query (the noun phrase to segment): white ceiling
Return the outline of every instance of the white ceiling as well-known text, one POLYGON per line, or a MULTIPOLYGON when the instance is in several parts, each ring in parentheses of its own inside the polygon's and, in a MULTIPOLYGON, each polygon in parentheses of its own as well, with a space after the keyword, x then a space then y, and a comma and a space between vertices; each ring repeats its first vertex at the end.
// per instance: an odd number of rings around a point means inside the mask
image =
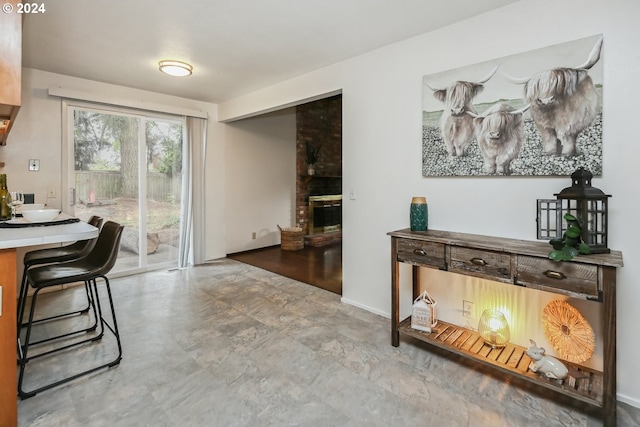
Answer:
POLYGON ((218 103, 375 49, 436 29, 509 4, 516 0, 173 0, 56 0, 45 2, 46 13, 25 15, 23 38, 23 63, 25 67, 199 100, 218 103), (174 79, 159 72, 156 64, 163 59, 185 60, 194 66, 193 76, 174 79))

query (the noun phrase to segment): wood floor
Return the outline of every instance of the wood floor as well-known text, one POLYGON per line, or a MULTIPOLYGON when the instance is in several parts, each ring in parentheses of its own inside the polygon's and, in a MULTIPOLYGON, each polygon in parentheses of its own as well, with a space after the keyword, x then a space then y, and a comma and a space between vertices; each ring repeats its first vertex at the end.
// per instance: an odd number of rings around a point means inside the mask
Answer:
POLYGON ((283 251, 279 245, 245 252, 230 254, 227 257, 256 267, 333 292, 342 295, 342 244, 340 242, 321 247, 306 246, 300 251, 283 251))

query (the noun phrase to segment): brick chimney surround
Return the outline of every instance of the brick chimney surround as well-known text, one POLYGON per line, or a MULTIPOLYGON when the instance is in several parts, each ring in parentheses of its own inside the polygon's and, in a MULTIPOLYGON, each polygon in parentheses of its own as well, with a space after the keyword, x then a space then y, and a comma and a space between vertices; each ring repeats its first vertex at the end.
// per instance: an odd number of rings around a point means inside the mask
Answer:
POLYGON ((341 227, 332 226, 328 232, 319 232, 313 233, 313 228, 310 223, 309 196, 342 196, 342 94, 331 97, 298 106, 296 112, 296 222, 305 232, 305 245, 316 246, 323 246, 341 240, 342 234, 341 227), (320 148, 318 159, 313 176, 308 174, 308 166, 306 162, 306 149, 307 143, 320 148))

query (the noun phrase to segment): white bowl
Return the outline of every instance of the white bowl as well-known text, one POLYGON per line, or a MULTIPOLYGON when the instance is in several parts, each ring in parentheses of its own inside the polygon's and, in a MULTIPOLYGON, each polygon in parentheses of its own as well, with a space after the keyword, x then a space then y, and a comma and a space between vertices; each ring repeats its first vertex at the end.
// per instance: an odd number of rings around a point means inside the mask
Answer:
POLYGON ((58 209, 39 209, 37 210, 27 210, 22 212, 23 218, 31 222, 44 222, 49 221, 55 218, 59 214, 60 210, 58 209))
POLYGON ((30 210, 40 210, 44 209, 44 204, 40 203, 34 203, 32 204, 24 204, 17 207, 17 212, 20 213, 23 211, 30 210))

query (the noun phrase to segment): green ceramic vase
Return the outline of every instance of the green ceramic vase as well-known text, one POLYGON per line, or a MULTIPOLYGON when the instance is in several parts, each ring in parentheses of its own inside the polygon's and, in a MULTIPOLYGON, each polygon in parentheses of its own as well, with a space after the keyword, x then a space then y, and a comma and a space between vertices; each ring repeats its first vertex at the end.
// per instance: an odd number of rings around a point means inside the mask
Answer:
POLYGON ((410 227, 411 231, 426 231, 428 228, 428 207, 427 202, 425 197, 413 197, 410 208, 410 227))

